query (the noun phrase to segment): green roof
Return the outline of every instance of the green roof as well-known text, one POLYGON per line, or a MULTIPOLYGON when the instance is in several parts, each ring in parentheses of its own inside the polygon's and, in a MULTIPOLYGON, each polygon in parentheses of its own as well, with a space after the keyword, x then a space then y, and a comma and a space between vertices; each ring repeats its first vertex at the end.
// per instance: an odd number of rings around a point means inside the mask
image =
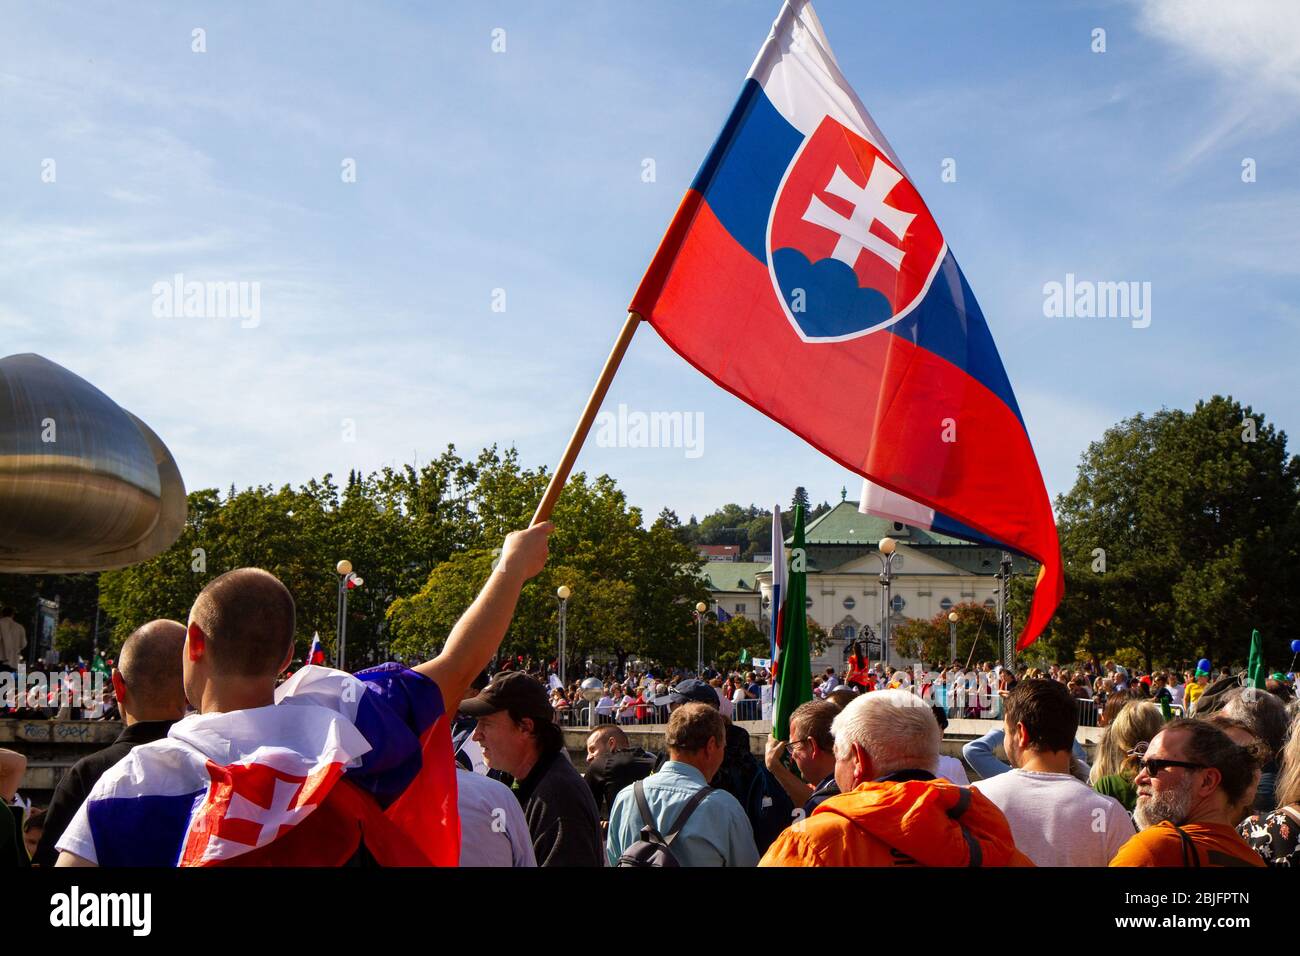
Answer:
POLYGON ((708 581, 708 588, 717 591, 758 591, 756 578, 757 573, 770 569, 771 563, 749 562, 707 561, 702 570, 708 581))
POLYGON ((904 524, 900 526, 888 519, 861 513, 856 501, 842 501, 805 527, 805 540, 808 545, 858 545, 875 546, 883 537, 893 537, 911 546, 959 546, 978 547, 968 541, 904 524))

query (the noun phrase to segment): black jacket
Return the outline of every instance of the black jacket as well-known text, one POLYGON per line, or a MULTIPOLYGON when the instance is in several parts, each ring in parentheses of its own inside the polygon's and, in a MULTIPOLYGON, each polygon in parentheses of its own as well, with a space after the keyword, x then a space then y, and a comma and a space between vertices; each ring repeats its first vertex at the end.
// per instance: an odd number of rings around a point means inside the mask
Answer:
POLYGON ((532 841, 538 867, 569 866, 603 866, 604 860, 599 814, 591 791, 571 763, 566 752, 561 750, 541 758, 527 777, 517 782, 515 792, 522 806, 532 841))
POLYGON ((597 804, 601 819, 606 821, 616 796, 622 789, 647 776, 654 770, 660 759, 659 755, 639 748, 600 754, 589 766, 585 779, 597 804))
POLYGON ((97 752, 82 758, 67 771, 57 786, 45 816, 43 831, 33 863, 40 866, 54 866, 58 856, 55 845, 85 800, 98 779, 136 746, 165 737, 174 721, 141 721, 126 727, 112 744, 97 752))

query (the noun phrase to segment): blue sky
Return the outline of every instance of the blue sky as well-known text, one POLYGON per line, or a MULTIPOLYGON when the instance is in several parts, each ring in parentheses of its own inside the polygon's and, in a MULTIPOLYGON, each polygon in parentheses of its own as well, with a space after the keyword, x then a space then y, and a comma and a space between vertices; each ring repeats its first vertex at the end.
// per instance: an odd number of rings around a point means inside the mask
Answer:
MULTIPOLYGON (((81 374, 152 425, 174 451, 189 488, 284 482, 430 458, 451 441, 465 454, 491 443, 516 444, 527 463, 553 465, 621 323, 626 305, 677 204, 728 112, 779 5, 775 0, 709 2, 298 4, 0 3, 0 354, 35 351, 81 374), (237 318, 156 318, 151 289, 178 272, 190 280, 259 282, 260 322, 245 329, 237 318), (192 52, 193 29, 204 29, 207 52, 192 52), (344 159, 356 160, 356 183, 341 179, 344 159), (505 289, 506 311, 492 311, 493 289, 505 289), (655 160, 655 182, 642 182, 644 159, 655 160), (505 31, 505 53, 491 50, 496 28, 505 31), (55 182, 42 182, 44 160, 54 159, 55 182)), ((1085 445, 1121 417, 1230 392, 1294 435, 1300 423, 1295 381, 1300 322, 1300 6, 1292 2, 821 2, 814 3, 843 70, 912 175, 981 301, 1053 495, 1069 488, 1085 445), (1042 285, 1065 278, 1152 283, 1151 326, 1137 330, 1125 319, 1045 318, 1042 285), (943 159, 956 160, 957 181, 940 181, 943 159), (1255 160, 1257 181, 1242 183, 1242 159, 1255 160), (1106 53, 1091 52, 1096 27, 1106 29, 1106 53)), ((799 483, 817 500, 856 497, 860 481, 694 372, 643 326, 605 406, 703 414, 702 455, 676 449, 586 447, 578 467, 611 474, 649 515, 666 506, 701 515, 727 502, 786 502, 799 483)))

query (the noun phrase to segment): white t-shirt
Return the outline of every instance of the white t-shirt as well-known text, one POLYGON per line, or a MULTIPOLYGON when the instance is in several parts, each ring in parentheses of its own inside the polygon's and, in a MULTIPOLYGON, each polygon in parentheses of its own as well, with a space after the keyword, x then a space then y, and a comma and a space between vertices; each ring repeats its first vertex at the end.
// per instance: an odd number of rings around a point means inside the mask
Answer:
POLYGON ((960 786, 968 786, 970 782, 963 763, 957 758, 944 755, 939 755, 936 776, 940 777, 960 786))
POLYGON ((1014 769, 977 782, 972 786, 998 806, 1008 820, 1017 848, 1038 866, 1105 867, 1126 841, 1135 834, 1133 823, 1121 804, 1113 798, 1100 794, 1070 774, 1048 773, 1014 769))
POLYGON ((489 867, 535 867, 536 863, 530 833, 519 802, 510 789, 497 780, 458 767, 456 774, 458 806, 461 834, 459 865, 489 867))

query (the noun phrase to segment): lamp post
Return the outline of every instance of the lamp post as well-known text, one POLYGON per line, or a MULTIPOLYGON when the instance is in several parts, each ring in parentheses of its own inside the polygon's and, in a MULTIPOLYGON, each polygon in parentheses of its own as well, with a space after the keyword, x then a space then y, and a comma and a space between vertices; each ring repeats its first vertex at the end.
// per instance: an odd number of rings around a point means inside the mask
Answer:
POLYGON ((1009 590, 1012 573, 1012 557, 1009 552, 1003 551, 1001 557, 999 572, 993 576, 998 582, 998 614, 1000 654, 1002 666, 1013 670, 1015 653, 1014 640, 1011 630, 1011 623, 1009 607, 1009 590))
POLYGON ((890 635, 889 616, 892 610, 891 588, 892 580, 892 561, 898 544, 891 536, 880 539, 878 547, 882 564, 882 572, 879 578, 883 592, 881 630, 881 659, 887 675, 890 635))
POLYGON ((597 703, 604 694, 604 685, 600 678, 594 677, 588 677, 582 681, 580 688, 581 697, 588 702, 589 730, 593 731, 597 728, 598 716, 596 711, 597 703))
POLYGON ((559 607, 559 636, 558 640, 559 654, 559 676, 562 687, 567 686, 565 680, 566 675, 565 670, 566 641, 567 633, 567 602, 573 592, 567 585, 561 585, 556 591, 559 607))
POLYGON ((951 611, 948 615, 949 628, 950 660, 956 660, 957 654, 957 626, 958 616, 955 611, 951 611))
POLYGON ((702 626, 705 612, 707 611, 707 605, 703 602, 698 602, 695 608, 697 621, 697 677, 702 677, 702 626))
POLYGON ((364 582, 353 570, 353 566, 349 559, 341 559, 336 566, 336 571, 339 575, 338 594, 338 612, 336 633, 337 661, 340 670, 345 670, 347 594, 353 588, 363 586, 364 582))

